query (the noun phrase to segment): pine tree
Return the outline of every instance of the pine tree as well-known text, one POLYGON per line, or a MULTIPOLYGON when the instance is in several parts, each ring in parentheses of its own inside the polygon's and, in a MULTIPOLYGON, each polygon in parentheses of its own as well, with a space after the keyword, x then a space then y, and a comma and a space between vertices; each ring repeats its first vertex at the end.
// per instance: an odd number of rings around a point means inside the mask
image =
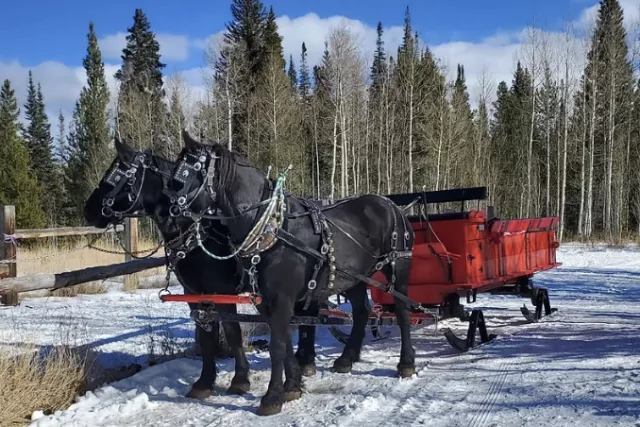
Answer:
POLYGON ((310 95, 311 85, 311 81, 309 67, 307 60, 307 49, 303 41, 301 51, 301 56, 299 72, 299 91, 304 101, 307 102, 310 95))
MULTIPOLYGON (((267 53, 264 47, 264 27, 267 15, 262 1, 258 0, 233 0, 231 7, 232 21, 226 25, 225 40, 229 46, 243 45, 245 61, 250 71, 247 76, 250 92, 255 89, 256 80, 264 67, 266 60, 267 53)), ((224 69, 227 65, 227 56, 224 51, 221 54, 219 68, 224 69)))
POLYGON ((138 148, 144 148, 153 147, 159 155, 168 156, 169 147, 164 141, 166 119, 168 112, 164 102, 165 92, 163 85, 163 75, 162 71, 166 66, 160 59, 160 47, 155 35, 151 30, 149 21, 141 9, 135 9, 133 26, 128 27, 127 44, 123 50, 121 68, 116 72, 115 77, 120 83, 120 90, 118 102, 117 129, 121 137, 130 144, 138 148), (144 122, 139 119, 145 117, 144 122))
MULTIPOLYGON (((595 231, 603 231, 608 239, 619 239, 628 226, 630 188, 624 166, 628 164, 628 154, 632 151, 630 145, 632 103, 634 82, 632 68, 628 58, 628 48, 623 21, 623 13, 618 0, 600 0, 598 15, 587 58, 582 89, 576 98, 585 96, 586 103, 581 103, 589 122, 588 134, 580 136, 585 139, 588 153, 586 179, 586 199, 584 209, 584 234, 589 236, 595 231)), ((574 121, 580 118, 580 114, 574 114, 574 121)))
POLYGON ((36 177, 29 168, 30 160, 29 150, 25 143, 19 135, 21 126, 18 120, 20 114, 14 91, 9 80, 5 80, 0 93, 0 156, 3 166, 0 170, 0 204, 14 205, 16 209, 16 223, 18 228, 40 228, 46 225, 45 215, 41 207, 41 195, 42 189, 39 185, 36 177))
POLYGON ((377 27, 377 31, 376 50, 374 54, 373 65, 372 63, 371 70, 372 92, 376 97, 387 74, 387 61, 383 38, 383 29, 382 24, 379 20, 377 27))
POLYGON ((272 7, 271 7, 266 18, 263 29, 263 42, 265 47, 264 60, 265 65, 270 60, 272 55, 276 54, 283 71, 285 68, 286 64, 283 51, 282 42, 282 37, 279 35, 276 21, 276 17, 272 7))
POLYGON ((288 75, 293 91, 297 91, 298 85, 298 79, 296 70, 292 55, 290 55, 288 74, 288 75))
POLYGON ((31 169, 34 173, 39 184, 43 188, 41 205, 45 212, 50 226, 55 226, 59 208, 59 201, 62 197, 62 182, 58 181, 59 176, 56 172, 53 150, 54 150, 49 121, 45 111, 44 99, 40 83, 34 85, 32 74, 29 70, 28 91, 25 107, 25 117, 28 123, 23 133, 23 137, 30 151, 31 169))
POLYGON ((98 184, 112 157, 112 152, 110 146, 110 134, 107 122, 107 109, 110 96, 104 72, 104 67, 93 24, 89 23, 87 52, 83 62, 87 77, 87 84, 82 90, 74 109, 69 138, 69 158, 67 170, 67 186, 72 198, 71 205, 75 211, 74 216, 78 222, 82 217, 82 208, 86 199, 90 193, 98 184))

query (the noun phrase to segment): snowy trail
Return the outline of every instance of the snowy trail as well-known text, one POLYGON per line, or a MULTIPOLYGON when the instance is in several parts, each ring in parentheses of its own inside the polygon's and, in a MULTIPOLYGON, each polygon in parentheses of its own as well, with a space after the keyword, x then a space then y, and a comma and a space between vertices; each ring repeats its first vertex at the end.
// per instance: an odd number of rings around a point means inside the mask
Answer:
MULTIPOLYGON (((463 354, 456 353, 432 326, 414 330, 413 340, 416 350, 417 376, 402 380, 394 376, 400 348, 397 330, 385 341, 367 344, 362 351, 362 361, 356 364, 351 374, 332 374, 329 369, 342 348, 324 328, 318 328, 318 373, 305 381, 305 392, 301 399, 285 404, 282 413, 271 417, 257 417, 255 411, 268 385, 270 364, 267 352, 250 354, 252 389, 245 397, 229 396, 223 394, 233 375, 233 363, 225 360, 220 363, 216 394, 202 403, 182 397, 199 374, 200 360, 180 359, 148 368, 128 379, 111 384, 81 398, 67 410, 35 420, 32 426, 267 426, 271 427, 288 426, 439 426, 464 427, 513 426, 640 426, 640 251, 636 249, 592 249, 577 245, 564 245, 558 256, 563 268, 537 275, 537 284, 548 287, 552 305, 558 312, 536 324, 524 324, 519 308, 524 302, 531 308, 530 301, 516 297, 479 295, 475 306, 484 310, 490 332, 499 335, 494 341, 463 354)), ((122 319, 112 326, 103 321, 102 342, 113 352, 139 357, 145 353, 142 344, 124 332, 143 328, 141 324, 131 325, 131 319, 122 319), (109 340, 108 334, 124 338, 109 340)), ((147 303, 155 313, 151 318, 173 323, 185 320, 187 311, 178 305, 147 303)), ((115 311, 122 303, 140 323, 134 296, 115 294, 104 297, 115 311)), ((461 337, 467 325, 453 320, 440 322, 439 329, 450 327, 461 337)), ((100 306, 99 297, 73 311, 86 315, 100 306)), ((12 316, 26 321, 40 309, 34 301, 24 319, 18 312, 12 316)), ((191 331, 191 323, 170 326, 175 333, 191 331)), ((50 333, 38 339, 45 341, 54 335, 50 333)))

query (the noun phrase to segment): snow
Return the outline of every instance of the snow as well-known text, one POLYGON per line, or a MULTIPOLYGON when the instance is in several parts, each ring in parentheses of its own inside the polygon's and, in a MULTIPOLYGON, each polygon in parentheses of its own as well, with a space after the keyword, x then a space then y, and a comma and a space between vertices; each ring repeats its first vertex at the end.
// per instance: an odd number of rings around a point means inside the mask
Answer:
MULTIPOLYGON (((416 353, 417 376, 401 380, 394 375, 401 345, 396 328, 389 339, 379 342, 366 342, 361 359, 350 374, 331 373, 329 369, 343 348, 324 327, 317 330, 318 374, 304 380, 305 392, 301 399, 284 404, 282 413, 267 418, 254 414, 269 382, 270 364, 267 352, 250 353, 252 391, 244 396, 227 396, 224 392, 233 375, 233 361, 221 360, 215 394, 202 403, 183 397, 200 373, 200 360, 182 358, 149 367, 131 377, 102 387, 79 398, 69 409, 50 415, 34 414, 32 426, 270 426, 453 426, 640 426, 640 249, 632 247, 616 249, 565 243, 557 256, 563 267, 536 275, 536 283, 549 289, 552 306, 560 311, 536 324, 526 324, 518 308, 531 302, 523 298, 480 294, 473 307, 483 308, 490 332, 499 335, 494 341, 463 354, 455 353, 442 335, 442 329, 450 327, 462 338, 467 325, 455 320, 413 330, 412 337, 416 353)), ((53 345, 71 340, 96 347, 102 353, 100 362, 110 364, 138 362, 144 365, 152 337, 165 336, 182 349, 192 344, 193 330, 186 304, 160 303, 155 290, 146 290, 131 294, 121 292, 72 298, 31 299, 19 307, 0 309, 1 343, 31 342, 40 345, 53 345)))

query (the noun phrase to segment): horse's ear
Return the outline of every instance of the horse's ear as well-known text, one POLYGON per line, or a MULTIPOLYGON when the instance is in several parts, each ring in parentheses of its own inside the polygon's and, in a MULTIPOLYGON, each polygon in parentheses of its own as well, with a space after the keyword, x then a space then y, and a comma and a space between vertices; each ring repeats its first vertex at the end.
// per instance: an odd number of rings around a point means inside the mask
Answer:
POLYGON ((200 146, 200 144, 194 139, 190 136, 186 130, 186 128, 183 128, 181 134, 182 132, 182 137, 184 145, 187 150, 197 150, 200 146))
POLYGON ((118 136, 114 136, 114 142, 115 148, 119 158, 127 162, 129 162, 134 156, 134 150, 133 150, 119 139, 118 136))

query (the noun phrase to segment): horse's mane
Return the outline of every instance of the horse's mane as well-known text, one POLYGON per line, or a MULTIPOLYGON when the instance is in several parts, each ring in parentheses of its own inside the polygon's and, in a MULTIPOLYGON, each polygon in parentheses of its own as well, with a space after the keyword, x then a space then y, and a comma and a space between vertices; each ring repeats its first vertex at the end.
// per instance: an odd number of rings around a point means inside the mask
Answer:
POLYGON ((173 173, 176 165, 176 163, 172 161, 156 155, 153 155, 152 158, 155 165, 161 172, 167 174, 169 177, 173 173))
POLYGON ((238 166, 256 168, 246 157, 239 153, 228 149, 224 145, 217 143, 206 144, 202 143, 204 145, 214 149, 215 155, 219 158, 216 165, 218 179, 216 185, 218 191, 228 189, 234 182, 236 175, 238 166))

